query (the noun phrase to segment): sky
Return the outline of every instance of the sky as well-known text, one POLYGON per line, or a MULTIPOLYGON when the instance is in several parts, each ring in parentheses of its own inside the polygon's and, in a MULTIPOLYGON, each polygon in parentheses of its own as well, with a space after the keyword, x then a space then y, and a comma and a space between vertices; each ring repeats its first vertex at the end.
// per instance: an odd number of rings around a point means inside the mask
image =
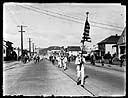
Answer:
POLYGON ((123 6, 119 3, 106 3, 108 4, 102 3, 99 4, 97 3, 48 3, 4 3, 3 6, 3 39, 9 41, 13 42, 13 46, 16 47, 21 47, 21 33, 19 32, 21 28, 16 26, 22 25, 28 27, 23 27, 24 32, 23 35, 23 46, 25 49, 29 47, 29 38, 31 38, 32 43, 34 43, 36 47, 45 48, 49 47, 50 46, 77 46, 81 45, 80 41, 81 41, 83 35, 86 16, 86 12, 89 12, 88 19, 88 20, 90 24, 90 33, 91 43, 87 42, 85 42, 85 46, 91 47, 99 42, 112 35, 116 34, 121 35, 122 32, 125 26, 126 20, 126 6, 123 6))

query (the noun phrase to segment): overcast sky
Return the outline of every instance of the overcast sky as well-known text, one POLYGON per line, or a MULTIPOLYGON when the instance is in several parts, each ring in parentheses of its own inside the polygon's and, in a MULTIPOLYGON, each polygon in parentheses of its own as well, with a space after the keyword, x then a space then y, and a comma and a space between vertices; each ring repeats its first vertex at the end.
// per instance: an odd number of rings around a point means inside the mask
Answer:
POLYGON ((50 46, 70 46, 81 45, 80 41, 82 37, 82 35, 84 31, 84 26, 87 10, 89 13, 89 22, 91 26, 90 29, 90 35, 92 42, 90 43, 85 42, 87 46, 91 46, 96 44, 111 35, 115 35, 116 34, 121 35, 122 32, 125 25, 126 19, 126 6, 121 6, 121 4, 120 3, 112 4, 113 3, 108 4, 98 3, 94 4, 90 3, 84 4, 86 3, 34 3, 5 3, 3 6, 4 11, 3 12, 3 24, 4 30, 3 35, 3 39, 6 40, 10 41, 14 43, 13 46, 16 47, 20 47, 21 40, 20 37, 20 27, 16 26, 21 25, 28 26, 23 28, 24 31, 23 36, 24 44, 24 48, 28 48, 28 38, 32 38, 32 43, 35 43, 36 47, 44 48, 50 46))

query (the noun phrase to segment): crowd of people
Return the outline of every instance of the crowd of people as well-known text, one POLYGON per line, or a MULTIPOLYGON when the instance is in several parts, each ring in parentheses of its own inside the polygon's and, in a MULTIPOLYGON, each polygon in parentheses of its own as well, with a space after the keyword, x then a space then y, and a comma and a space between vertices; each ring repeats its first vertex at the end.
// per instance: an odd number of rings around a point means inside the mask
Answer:
MULTIPOLYGON (((87 60, 85 56, 84 56, 80 53, 78 53, 77 56, 74 56, 70 55, 72 56, 60 55, 53 55, 49 56, 49 59, 52 63, 54 65, 56 64, 59 68, 63 68, 64 72, 67 68, 67 64, 68 62, 70 63, 71 61, 75 61, 76 66, 77 65, 76 69, 77 77, 77 85, 81 84, 81 86, 83 86, 85 82, 85 69, 84 64, 86 64, 86 60, 87 60)), ((113 55, 112 57, 111 54, 109 52, 103 56, 98 57, 95 53, 91 53, 89 56, 90 60, 89 58, 91 64, 94 65, 95 65, 97 60, 100 60, 101 65, 104 66, 105 62, 106 58, 107 59, 109 64, 112 64, 113 63, 113 59, 115 56, 113 55)), ((121 59, 121 65, 119 66, 122 66, 123 59, 122 61, 121 59)))
POLYGON ((56 55, 51 55, 50 57, 49 55, 49 60, 53 63, 51 64, 55 64, 57 61, 57 65, 59 68, 63 68, 65 72, 66 68, 67 70, 67 65, 66 67, 68 60, 67 58, 69 58, 65 55, 58 55, 54 56, 56 55))
POLYGON ((84 86, 84 81, 85 83, 84 79, 85 81, 85 71, 84 73, 85 69, 84 71, 84 65, 82 64, 86 63, 85 58, 84 59, 83 55, 79 54, 78 55, 74 57, 74 56, 59 55, 53 55, 49 56, 49 59, 52 63, 54 66, 56 63, 57 67, 62 68, 63 68, 64 72, 67 68, 67 62, 70 62, 71 60, 75 60, 75 64, 77 65, 76 69, 77 79, 77 85, 81 84, 79 85, 84 86), (73 57, 75 58, 72 58, 73 57))
POLYGON ((35 63, 39 62, 40 60, 40 56, 37 54, 36 54, 32 56, 26 55, 28 54, 23 54, 23 56, 19 56, 18 59, 19 62, 21 60, 24 64, 28 62, 33 61, 35 63))
POLYGON ((114 62, 119 62, 120 66, 121 67, 122 67, 125 59, 125 55, 120 56, 120 58, 117 57, 116 54, 111 55, 110 52, 107 53, 101 56, 99 56, 95 53, 93 52, 89 55, 89 59, 92 65, 95 65, 96 62, 100 62, 102 65, 103 67, 105 63, 114 64, 114 62))

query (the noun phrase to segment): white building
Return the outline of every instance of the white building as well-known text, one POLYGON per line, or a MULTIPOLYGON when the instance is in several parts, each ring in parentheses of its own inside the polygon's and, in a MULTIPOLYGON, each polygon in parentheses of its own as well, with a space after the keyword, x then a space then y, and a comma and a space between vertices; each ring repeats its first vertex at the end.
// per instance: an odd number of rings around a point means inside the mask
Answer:
POLYGON ((116 45, 120 37, 120 35, 119 37, 116 33, 116 35, 113 35, 109 37, 98 43, 98 49, 100 53, 100 56, 105 54, 109 52, 111 53, 109 54, 113 54, 116 53, 117 49, 118 48, 113 48, 113 45, 116 45))
POLYGON ((69 54, 70 57, 72 55, 77 56, 77 54, 81 52, 81 50, 80 46, 69 46, 67 47, 67 51, 69 54))
POLYGON ((117 48, 117 49, 116 53, 118 58, 119 58, 123 55, 126 55, 126 27, 125 27, 116 45, 113 45, 113 48, 117 48))

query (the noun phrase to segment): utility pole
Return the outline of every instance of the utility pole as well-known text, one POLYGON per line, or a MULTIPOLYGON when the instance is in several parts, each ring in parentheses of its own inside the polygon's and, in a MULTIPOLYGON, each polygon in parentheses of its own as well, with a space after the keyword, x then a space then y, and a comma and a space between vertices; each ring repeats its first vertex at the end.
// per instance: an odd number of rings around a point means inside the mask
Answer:
POLYGON ((23 31, 23 27, 27 27, 28 26, 19 25, 21 26, 16 26, 21 28, 22 29, 18 32, 21 32, 21 61, 23 58, 23 32, 26 32, 24 31, 23 31))
POLYGON ((29 46, 30 58, 31 56, 31 38, 29 38, 29 46))
POLYGON ((18 52, 17 60, 18 62, 19 54, 20 48, 19 47, 17 48, 18 52))
POLYGON ((37 49, 35 44, 35 52, 37 51, 36 48, 37 49))
POLYGON ((33 45, 33 57, 34 55, 34 43, 32 43, 33 45))

